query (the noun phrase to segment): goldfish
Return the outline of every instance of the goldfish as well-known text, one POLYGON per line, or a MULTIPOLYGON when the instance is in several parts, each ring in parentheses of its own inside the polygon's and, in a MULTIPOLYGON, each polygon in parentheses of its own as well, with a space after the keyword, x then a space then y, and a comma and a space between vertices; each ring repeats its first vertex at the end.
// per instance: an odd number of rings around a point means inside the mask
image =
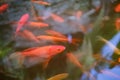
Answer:
POLYGON ((114 52, 119 55, 120 55, 120 50, 110 42, 102 37, 100 36, 98 36, 99 39, 109 45, 111 49, 114 49, 114 52))
POLYGON ((22 16, 18 22, 18 27, 17 25, 16 33, 18 33, 22 27, 26 24, 29 18, 29 14, 27 13, 23 15, 22 16))
POLYGON ((67 73, 61 73, 63 74, 58 74, 46 80, 62 80, 68 77, 69 74, 67 73))
POLYGON ((32 1, 32 2, 42 5, 49 5, 47 6, 52 5, 50 3, 43 1, 32 1))
POLYGON ((82 66, 77 58, 71 53, 67 53, 66 55, 68 59, 69 60, 78 67, 81 68, 82 68, 82 66))
POLYGON ((28 30, 24 30, 24 31, 18 33, 21 35, 21 36, 29 40, 34 41, 38 43, 39 43, 39 41, 33 33, 28 30))
POLYGON ((0 14, 7 10, 9 5, 8 4, 4 4, 0 6, 0 14))
POLYGON ((44 27, 48 27, 49 25, 49 24, 41 22, 28 22, 28 24, 26 25, 30 26, 34 27, 32 26, 39 28, 44 27))
MULTIPOLYGON (((26 68, 28 68, 35 65, 35 64, 42 63, 43 67, 44 70, 47 66, 49 62, 52 58, 53 57, 58 54, 62 52, 66 49, 64 46, 60 45, 46 45, 48 46, 37 47, 29 48, 24 50, 20 52, 16 52, 12 54, 9 56, 9 60, 13 61, 11 60, 15 61, 15 58, 17 62, 18 60, 18 62, 21 68, 22 65, 23 66, 26 68)), ((17 64, 16 66, 18 66, 17 64)))
POLYGON ((120 12, 120 4, 119 4, 114 8, 115 12, 120 12))
MULTIPOLYGON (((36 39, 43 40, 47 40, 57 42, 57 41, 60 42, 69 42, 69 38, 65 37, 67 38, 64 38, 52 36, 41 35, 36 37, 38 38, 36 39)), ((80 40, 74 39, 73 38, 71 43, 74 44, 76 44, 77 41, 81 41, 80 40)))
POLYGON ((53 14, 52 12, 51 17, 52 17, 54 21, 62 23, 63 21, 64 23, 64 19, 56 14, 53 14))
POLYGON ((64 38, 65 38, 67 37, 59 32, 52 30, 46 30, 45 32, 50 35, 53 36, 64 38))
POLYGON ((120 28, 120 18, 117 18, 115 22, 116 30, 118 30, 119 32, 120 28))

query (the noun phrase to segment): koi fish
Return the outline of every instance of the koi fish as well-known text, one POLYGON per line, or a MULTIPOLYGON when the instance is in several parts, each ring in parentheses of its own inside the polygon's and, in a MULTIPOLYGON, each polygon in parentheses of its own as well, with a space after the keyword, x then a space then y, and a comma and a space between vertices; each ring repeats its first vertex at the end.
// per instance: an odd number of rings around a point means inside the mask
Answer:
POLYGON ((67 37, 59 32, 52 30, 46 30, 45 32, 50 35, 53 36, 64 38, 65 38, 67 37))
POLYGON ((8 4, 4 4, 0 6, 0 14, 7 10, 9 5, 8 4))
POLYGON ((51 17, 52 17, 54 21, 62 23, 63 21, 64 23, 64 19, 56 14, 53 14, 52 12, 51 17))
POLYGON ((46 80, 62 80, 68 77, 69 74, 67 73, 61 73, 63 74, 58 74, 46 80))
POLYGON ((99 39, 109 45, 111 49, 114 49, 114 52, 119 55, 120 55, 120 50, 110 42, 102 37, 100 36, 98 36, 99 39))
POLYGON ((28 25, 30 26, 34 27, 32 26, 39 28, 44 27, 48 27, 49 25, 49 24, 41 22, 28 22, 27 26, 28 25))
POLYGON ((32 1, 32 2, 42 5, 49 5, 47 6, 52 5, 50 3, 43 1, 32 1))
POLYGON ((82 66, 77 58, 71 53, 68 53, 66 54, 68 59, 74 64, 78 67, 81 68, 82 68, 82 66))
POLYGON ((115 12, 120 12, 120 4, 119 4, 114 8, 115 12))
POLYGON ((21 36, 29 40, 34 41, 38 43, 39 43, 39 41, 33 33, 27 30, 23 30, 25 31, 19 32, 19 33, 21 36))
POLYGON ((120 29, 120 18, 117 18, 115 23, 116 29, 117 30, 119 31, 120 29))
POLYGON ((20 66, 25 65, 23 66, 27 68, 33 66, 39 63, 42 63, 43 65, 44 70, 47 66, 52 57, 53 57, 58 54, 65 50, 65 47, 61 45, 48 45, 50 46, 37 47, 29 48, 20 52, 16 52, 10 55, 9 58, 11 60, 16 61, 14 60, 18 61, 19 65, 22 65, 20 66))
MULTIPOLYGON (((69 38, 65 37, 67 38, 64 38, 52 36, 41 35, 36 37, 38 38, 36 39, 43 40, 47 40, 57 42, 57 41, 60 42, 69 42, 69 38)), ((74 44, 76 44, 77 41, 81 41, 80 40, 74 39, 72 39, 71 43, 74 44)))
POLYGON ((29 18, 29 14, 27 13, 23 15, 22 16, 18 22, 18 27, 17 25, 16 33, 18 33, 22 27, 26 24, 29 18))

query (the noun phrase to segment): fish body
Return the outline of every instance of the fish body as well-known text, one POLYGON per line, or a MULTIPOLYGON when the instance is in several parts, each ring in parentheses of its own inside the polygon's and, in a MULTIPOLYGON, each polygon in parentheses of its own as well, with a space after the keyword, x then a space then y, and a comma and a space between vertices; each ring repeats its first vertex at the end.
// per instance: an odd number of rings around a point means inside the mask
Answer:
POLYGON ((7 10, 9 5, 8 4, 4 4, 0 6, 0 14, 7 10))
POLYGON ((42 1, 32 1, 32 2, 42 5, 52 5, 48 2, 42 1))
POLYGON ((24 50, 20 52, 16 52, 10 55, 9 58, 10 62, 12 60, 13 61, 17 61, 17 62, 18 65, 15 66, 20 67, 24 65, 25 68, 28 68, 35 65, 39 63, 42 63, 43 64, 43 68, 46 68, 48 64, 52 57, 60 53, 65 50, 65 47, 61 45, 48 45, 50 46, 37 47, 29 48, 24 50))
POLYGON ((29 18, 29 14, 27 13, 23 15, 22 16, 18 22, 18 27, 17 25, 16 33, 18 33, 22 27, 26 24, 29 18))
POLYGON ((40 28, 44 27, 48 27, 49 25, 49 24, 41 22, 29 22, 28 25, 34 27, 40 28))
POLYGON ((22 37, 23 37, 29 40, 34 41, 38 43, 39 43, 39 41, 33 33, 28 30, 25 30, 19 33, 22 37))
POLYGON ((114 8, 115 12, 120 12, 120 4, 119 4, 114 8))
POLYGON ((68 53, 66 54, 68 59, 69 60, 78 67, 81 68, 82 68, 82 66, 77 58, 71 53, 68 53))
POLYGON ((52 30, 46 30, 45 32, 50 35, 53 36, 64 38, 65 38, 67 37, 59 32, 52 30))
MULTIPOLYGON (((51 36, 41 35, 36 37, 38 38, 36 39, 43 40, 47 40, 55 42, 69 42, 69 38, 67 37, 63 38, 61 37, 51 36)), ((76 44, 77 41, 81 41, 80 40, 74 39, 72 39, 71 43, 74 44, 76 44)))
POLYGON ((118 30, 119 32, 120 28, 120 18, 117 18, 115 22, 116 30, 118 30))
POLYGON ((51 17, 52 17, 54 21, 62 23, 63 21, 64 23, 64 19, 56 14, 53 14, 52 12, 51 17))
POLYGON ((46 80, 62 80, 68 77, 69 74, 67 73, 61 73, 63 74, 58 74, 46 80))
POLYGON ((99 36, 98 38, 102 41, 106 43, 108 45, 109 45, 110 48, 115 50, 114 51, 114 52, 119 55, 120 55, 120 50, 110 42, 102 37, 99 36))

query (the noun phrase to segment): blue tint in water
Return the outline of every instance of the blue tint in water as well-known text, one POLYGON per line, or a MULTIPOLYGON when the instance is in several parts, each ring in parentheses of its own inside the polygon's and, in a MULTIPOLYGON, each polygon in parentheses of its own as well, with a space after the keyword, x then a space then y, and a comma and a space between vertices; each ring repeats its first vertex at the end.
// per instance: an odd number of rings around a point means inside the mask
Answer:
POLYGON ((105 69, 109 72, 113 74, 111 75, 112 74, 108 74, 102 73, 98 74, 97 79, 98 80, 120 80, 120 66, 117 66, 112 69, 105 69), (113 76, 114 75, 116 76, 113 76))
MULTIPOLYGON (((104 57, 109 60, 111 60, 111 56, 113 55, 114 51, 115 50, 110 47, 108 46, 110 45, 105 44, 101 51, 103 57, 104 57)), ((115 46, 117 46, 120 40, 120 32, 119 32, 109 41, 115 46)))

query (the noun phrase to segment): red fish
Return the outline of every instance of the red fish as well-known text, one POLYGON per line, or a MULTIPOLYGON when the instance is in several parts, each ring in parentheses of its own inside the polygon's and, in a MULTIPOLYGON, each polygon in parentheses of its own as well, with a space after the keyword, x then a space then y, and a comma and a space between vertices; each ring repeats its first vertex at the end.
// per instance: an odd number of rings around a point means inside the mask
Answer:
POLYGON ((25 66, 25 67, 29 67, 34 66, 34 65, 39 63, 43 63, 43 68, 45 69, 47 66, 51 58, 60 53, 64 51, 65 49, 65 47, 61 45, 48 45, 50 46, 37 47, 29 48, 23 51, 14 53, 12 55, 11 54, 9 58, 12 60, 13 58, 13 60, 17 58, 15 57, 19 57, 16 59, 18 59, 18 63, 25 66))
POLYGON ((52 12, 51 16, 53 19, 53 20, 61 23, 64 22, 64 19, 56 14, 53 14, 52 12))
POLYGON ((82 68, 82 66, 77 58, 71 53, 68 53, 66 54, 68 59, 74 64, 78 67, 81 68, 82 68))
POLYGON ((119 32, 120 28, 120 18, 117 18, 115 22, 116 30, 118 30, 119 32))
MULTIPOLYGON (((69 42, 69 38, 65 37, 66 38, 52 36, 41 35, 36 37, 38 38, 36 39, 43 40, 47 40, 55 42, 69 42)), ((77 44, 75 43, 81 40, 73 39, 72 39, 71 43, 73 44, 77 44)))
POLYGON ((34 27, 40 28, 44 27, 48 27, 49 25, 49 24, 41 22, 29 22, 27 25, 34 27))
POLYGON ((115 12, 120 12, 120 4, 119 4, 114 8, 115 12))
POLYGON ((50 35, 53 36, 64 38, 65 38, 67 37, 59 32, 52 30, 46 30, 45 32, 50 35))
POLYGON ((9 5, 8 4, 4 4, 0 6, 0 14, 7 10, 9 5))
POLYGON ((17 25, 16 33, 18 33, 22 27, 26 24, 29 18, 29 14, 27 13, 23 15, 22 16, 18 22, 18 27, 17 25))
POLYGON ((39 43, 39 41, 33 33, 27 30, 23 30, 25 31, 19 33, 21 36, 29 40, 34 41, 38 43, 39 43))
POLYGON ((52 5, 50 3, 43 1, 32 1, 32 2, 42 5, 52 5))

